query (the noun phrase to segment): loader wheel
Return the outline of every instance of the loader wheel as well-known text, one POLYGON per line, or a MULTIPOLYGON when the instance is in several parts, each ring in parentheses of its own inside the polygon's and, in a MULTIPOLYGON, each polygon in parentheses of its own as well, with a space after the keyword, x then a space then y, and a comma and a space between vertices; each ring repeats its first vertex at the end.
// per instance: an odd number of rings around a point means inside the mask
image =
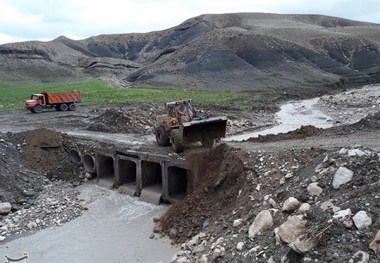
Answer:
POLYGON ((75 103, 71 103, 70 105, 69 103, 68 109, 71 111, 75 111, 76 109, 76 104, 75 103))
POLYGON ((173 129, 170 134, 172 147, 174 152, 179 153, 179 152, 183 152, 184 149, 183 145, 182 136, 182 132, 178 129, 173 129))
POLYGON ((43 110, 42 106, 38 105, 36 106, 35 106, 33 110, 34 110, 35 113, 41 113, 43 110))
POLYGON ((68 109, 68 105, 66 104, 60 104, 59 107, 60 111, 67 111, 68 109))
POLYGON ((162 147, 162 146, 166 146, 170 144, 170 140, 169 137, 167 137, 165 130, 163 126, 159 126, 161 127, 157 127, 155 132, 156 136, 156 140, 158 145, 162 147))

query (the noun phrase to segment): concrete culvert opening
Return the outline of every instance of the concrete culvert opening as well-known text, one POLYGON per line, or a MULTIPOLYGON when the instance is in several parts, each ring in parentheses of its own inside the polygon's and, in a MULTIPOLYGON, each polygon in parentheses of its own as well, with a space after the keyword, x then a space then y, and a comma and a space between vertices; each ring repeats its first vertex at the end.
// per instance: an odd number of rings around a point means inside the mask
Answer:
POLYGON ((156 162, 146 161, 141 161, 141 167, 142 185, 142 189, 140 197, 140 200, 154 204, 158 205, 160 203, 162 194, 162 171, 161 164, 156 162))
POLYGON ((130 195, 135 195, 137 186, 136 184, 137 172, 137 166, 135 162, 130 160, 124 159, 119 159, 117 165, 118 173, 118 177, 119 191, 130 195))
POLYGON ((97 167, 98 165, 97 171, 97 175, 98 179, 104 181, 102 182, 108 184, 106 185, 102 185, 107 188, 111 188, 113 187, 115 174, 114 167, 114 158, 111 156, 104 155, 98 154, 97 157, 97 167))
POLYGON ((174 166, 170 166, 172 167, 168 167, 168 194, 170 198, 178 199, 182 199, 185 197, 187 190, 187 183, 188 171, 189 170, 174 166))
POLYGON ((156 162, 146 161, 142 161, 141 167, 142 179, 142 186, 143 188, 147 186, 154 185, 161 185, 162 181, 162 177, 161 164, 156 162))
POLYGON ((83 157, 83 165, 86 172, 91 173, 95 173, 96 171, 95 162, 95 158, 89 154, 85 154, 83 157))
POLYGON ((71 163, 77 166, 79 166, 81 164, 82 160, 80 152, 76 149, 71 149, 69 153, 69 156, 71 163))

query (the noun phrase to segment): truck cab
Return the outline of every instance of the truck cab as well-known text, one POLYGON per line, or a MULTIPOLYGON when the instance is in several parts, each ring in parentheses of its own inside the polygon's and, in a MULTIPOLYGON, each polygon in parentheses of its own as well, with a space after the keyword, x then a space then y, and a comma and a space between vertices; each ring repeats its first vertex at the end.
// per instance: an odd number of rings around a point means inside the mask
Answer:
POLYGON ((30 99, 25 101, 26 107, 24 107, 28 110, 30 110, 34 113, 38 113, 42 111, 43 107, 47 106, 46 105, 46 98, 44 94, 38 93, 36 94, 32 94, 30 99))
POLYGON ((37 105, 45 106, 46 104, 46 99, 44 95, 45 94, 32 94, 30 100, 26 100, 26 108, 29 109, 33 108, 37 105))

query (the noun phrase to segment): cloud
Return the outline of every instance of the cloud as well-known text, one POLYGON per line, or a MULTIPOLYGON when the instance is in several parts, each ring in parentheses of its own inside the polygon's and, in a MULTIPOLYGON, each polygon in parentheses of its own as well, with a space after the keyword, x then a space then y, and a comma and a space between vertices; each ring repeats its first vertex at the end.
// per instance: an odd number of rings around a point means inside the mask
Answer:
POLYGON ((346 0, 322 0, 318 1, 310 0, 236 0, 232 1, 214 0, 162 0, 158 1, 150 0, 109 0, 105 1, 87 0, 63 0, 59 1, 41 0, 0 0, 0 43, 17 40, 36 39, 42 40, 51 39, 64 35, 75 39, 88 37, 101 34, 143 32, 165 29, 176 25, 190 18, 201 14, 210 13, 255 12, 322 14, 373 22, 380 22, 380 8, 376 0, 364 0, 360 1, 346 0))

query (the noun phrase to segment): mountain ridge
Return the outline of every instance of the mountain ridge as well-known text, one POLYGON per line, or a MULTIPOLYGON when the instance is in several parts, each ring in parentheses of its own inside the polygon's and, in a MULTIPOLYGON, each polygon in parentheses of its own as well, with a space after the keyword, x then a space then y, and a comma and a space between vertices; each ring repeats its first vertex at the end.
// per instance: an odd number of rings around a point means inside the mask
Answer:
POLYGON ((174 87, 217 90, 254 90, 267 87, 290 88, 294 87, 307 88, 330 85, 340 86, 343 84, 353 86, 380 82, 380 25, 340 18, 320 15, 289 15, 258 13, 233 13, 229 14, 206 14, 191 18, 176 26, 164 30, 145 33, 105 34, 80 40, 73 40, 63 36, 47 42, 31 41, 0 45, 0 76, 12 79, 33 79, 45 81, 58 81, 72 79, 101 79, 113 82, 120 86, 145 87, 174 87))

